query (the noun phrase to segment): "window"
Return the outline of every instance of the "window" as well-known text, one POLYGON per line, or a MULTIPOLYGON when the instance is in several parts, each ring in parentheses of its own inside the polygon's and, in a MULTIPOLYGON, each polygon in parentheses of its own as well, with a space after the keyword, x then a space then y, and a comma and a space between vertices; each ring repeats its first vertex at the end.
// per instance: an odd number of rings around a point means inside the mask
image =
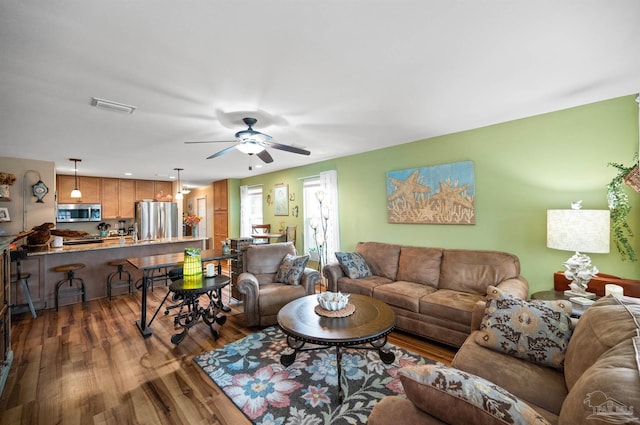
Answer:
POLYGON ((340 249, 339 232, 339 222, 337 188, 337 174, 335 170, 325 171, 318 176, 305 178, 303 182, 304 244, 305 252, 309 252, 311 260, 318 261, 318 250, 317 237, 324 242, 324 254, 323 265, 335 262, 335 252, 340 249), (322 192, 322 211, 317 193, 322 192), (316 227, 314 236, 314 222, 316 227))
POLYGON ((319 202, 316 197, 316 193, 321 189, 320 180, 319 176, 305 179, 303 183, 303 204, 304 226, 304 247, 305 253, 309 253, 311 261, 318 261, 318 257, 316 249, 317 247, 314 237, 314 231, 311 226, 312 219, 313 220, 319 221, 321 215, 319 202))
POLYGON ((248 237, 251 235, 251 226, 254 224, 263 224, 262 186, 241 186, 241 232, 241 236, 248 237))

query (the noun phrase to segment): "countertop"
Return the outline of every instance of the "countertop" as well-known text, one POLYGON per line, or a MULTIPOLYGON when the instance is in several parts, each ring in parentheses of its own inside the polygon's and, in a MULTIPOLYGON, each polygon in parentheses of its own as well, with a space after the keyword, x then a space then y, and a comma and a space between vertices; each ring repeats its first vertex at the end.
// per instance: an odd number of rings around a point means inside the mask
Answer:
POLYGON ((48 255, 53 254, 74 252, 85 251, 89 251, 109 249, 138 246, 144 246, 192 241, 199 241, 206 240, 206 237, 194 237, 187 236, 183 237, 179 237, 163 239, 140 241, 134 243, 131 237, 124 237, 124 243, 121 242, 119 237, 110 237, 106 238, 100 243, 93 243, 74 245, 67 245, 57 248, 51 247, 46 251, 29 252, 28 256, 48 255))

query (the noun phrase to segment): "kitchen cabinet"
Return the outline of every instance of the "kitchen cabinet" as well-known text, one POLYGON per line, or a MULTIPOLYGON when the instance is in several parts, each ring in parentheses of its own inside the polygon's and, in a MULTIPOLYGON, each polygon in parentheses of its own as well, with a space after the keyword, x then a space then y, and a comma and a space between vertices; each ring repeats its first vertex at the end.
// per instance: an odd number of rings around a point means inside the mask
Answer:
POLYGON ((221 242, 228 238, 228 223, 229 219, 228 202, 228 180, 221 180, 213 183, 213 208, 214 212, 213 225, 213 249, 221 249, 221 242))
POLYGON ((71 191, 75 188, 75 177, 72 175, 56 175, 56 184, 58 195, 58 204, 71 203, 101 204, 101 178, 97 177, 82 176, 78 176, 78 188, 81 192, 82 196, 81 198, 70 198, 71 191))
POLYGON ((173 195, 173 191, 172 182, 166 181, 140 180, 135 180, 135 201, 146 200, 156 200, 157 196, 156 195, 161 193, 165 196, 171 194, 169 195, 173 195))
POLYGON ((0 252, 1 256, 0 269, 0 278, 2 282, 0 289, 0 354, 2 362, 0 365, 0 394, 1 396, 11 367, 13 357, 13 353, 11 349, 11 331, 10 292, 10 255, 9 251, 10 245, 10 238, 3 238, 0 241, 0 252))
MULTIPOLYGON (((173 197, 173 186, 172 182, 168 181, 155 181, 155 193, 156 195, 160 194, 165 197, 168 195, 172 195, 173 197)), ((154 198, 155 200, 155 195, 154 198)))
POLYGON ((102 178, 101 186, 102 194, 102 219, 134 218, 135 198, 135 181, 130 179, 102 178))

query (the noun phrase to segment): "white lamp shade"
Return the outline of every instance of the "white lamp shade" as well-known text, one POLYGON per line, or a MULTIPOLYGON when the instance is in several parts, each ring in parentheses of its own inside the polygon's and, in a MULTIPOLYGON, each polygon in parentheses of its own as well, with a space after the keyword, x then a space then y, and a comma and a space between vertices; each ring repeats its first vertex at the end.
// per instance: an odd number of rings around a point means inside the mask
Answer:
POLYGON ((608 253, 610 248, 610 210, 603 210, 564 209, 560 210, 547 210, 547 247, 554 249, 579 252, 594 253, 608 253))
POLYGON ((254 142, 244 142, 246 143, 242 143, 238 144, 236 148, 240 151, 246 154, 256 154, 266 149, 262 146, 254 142))
POLYGON ((71 198, 81 198, 82 196, 81 191, 78 189, 73 189, 70 195, 71 198))

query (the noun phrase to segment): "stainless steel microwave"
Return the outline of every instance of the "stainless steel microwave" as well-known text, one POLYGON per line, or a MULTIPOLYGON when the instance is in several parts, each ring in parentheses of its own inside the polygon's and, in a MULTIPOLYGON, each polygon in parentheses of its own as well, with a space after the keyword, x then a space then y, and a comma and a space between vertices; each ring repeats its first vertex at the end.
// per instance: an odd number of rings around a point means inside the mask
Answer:
POLYGON ((57 213, 57 222, 86 222, 101 221, 101 204, 58 204, 57 213))

